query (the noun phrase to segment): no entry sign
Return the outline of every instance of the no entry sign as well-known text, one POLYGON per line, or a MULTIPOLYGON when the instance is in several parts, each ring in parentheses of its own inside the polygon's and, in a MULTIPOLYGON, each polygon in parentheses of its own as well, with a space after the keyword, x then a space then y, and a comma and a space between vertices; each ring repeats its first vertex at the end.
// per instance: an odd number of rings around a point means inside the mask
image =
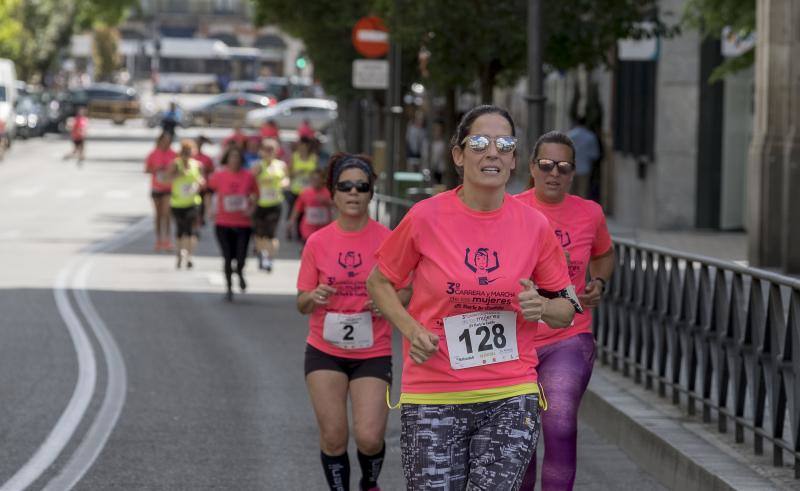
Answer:
POLYGON ((385 56, 389 50, 389 34, 387 29, 381 18, 374 16, 369 16, 360 18, 352 29, 352 41, 355 48, 358 53, 368 58, 379 58, 385 56))

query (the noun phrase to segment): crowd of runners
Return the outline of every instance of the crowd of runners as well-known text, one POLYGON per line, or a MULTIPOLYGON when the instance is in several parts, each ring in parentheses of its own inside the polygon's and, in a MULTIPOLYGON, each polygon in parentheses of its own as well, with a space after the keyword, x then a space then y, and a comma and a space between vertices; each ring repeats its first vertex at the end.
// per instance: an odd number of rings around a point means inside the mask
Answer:
POLYGON ((281 144, 278 133, 265 128, 257 135, 245 135, 239 128, 225 141, 217 164, 203 153, 204 139, 181 141, 178 153, 172 152, 172 134, 164 133, 147 160, 147 172, 151 173, 157 250, 175 250, 177 267, 191 268, 198 227, 212 218, 224 265, 227 299, 232 301, 234 272, 241 290, 247 289, 243 271, 253 232, 260 269, 270 272, 279 246, 277 229, 283 215, 287 230, 304 243, 297 283, 297 310, 309 318, 304 364, 306 384, 319 429, 320 460, 330 490, 349 490, 350 462, 347 450, 351 427, 356 446, 361 490, 377 489, 386 450, 384 440, 390 405, 389 388, 392 383, 392 328, 403 336, 402 377, 399 401, 402 469, 408 489, 466 490, 533 490, 537 479, 536 444, 541 433, 545 442, 540 481, 542 490, 572 489, 576 476, 577 410, 592 372, 595 349, 591 330, 592 310, 601 301, 616 262, 601 206, 569 193, 575 174, 575 146, 568 136, 557 131, 541 135, 527 158, 517 146, 516 126, 508 112, 495 106, 478 106, 464 115, 450 143, 451 156, 463 183, 413 206, 393 231, 368 217, 377 179, 370 156, 338 153, 322 164, 312 135, 304 135, 290 148, 281 144), (512 197, 505 188, 514 170, 531 173, 529 190, 512 197), (171 218, 175 220, 175 245, 169 237, 171 218))

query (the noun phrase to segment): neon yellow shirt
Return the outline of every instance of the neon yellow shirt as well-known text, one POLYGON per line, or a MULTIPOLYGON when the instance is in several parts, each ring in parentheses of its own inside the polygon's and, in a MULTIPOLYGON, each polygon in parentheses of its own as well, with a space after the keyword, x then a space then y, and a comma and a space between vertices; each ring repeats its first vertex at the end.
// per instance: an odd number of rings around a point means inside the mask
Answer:
POLYGON ((294 152, 292 155, 292 161, 291 192, 298 195, 302 190, 310 185, 310 175, 317 167, 318 163, 316 154, 311 153, 305 160, 301 158, 299 152, 294 152))
POLYGON ((270 207, 278 205, 284 201, 283 188, 283 183, 288 175, 288 171, 286 163, 278 159, 274 159, 268 165, 264 160, 260 161, 258 165, 260 170, 256 176, 259 188, 259 192, 258 207, 270 207))
POLYGON ((190 158, 185 165, 176 159, 176 163, 178 168, 178 173, 172 182, 171 199, 170 203, 172 207, 179 208, 187 208, 201 204, 202 200, 199 192, 202 179, 201 166, 200 162, 190 158))

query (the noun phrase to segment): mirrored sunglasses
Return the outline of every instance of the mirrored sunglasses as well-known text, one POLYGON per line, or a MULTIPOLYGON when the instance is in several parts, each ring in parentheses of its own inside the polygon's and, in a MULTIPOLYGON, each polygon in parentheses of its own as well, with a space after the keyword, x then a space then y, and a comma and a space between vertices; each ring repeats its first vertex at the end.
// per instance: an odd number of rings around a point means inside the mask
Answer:
POLYGON ((515 150, 517 142, 517 138, 513 136, 504 136, 490 137, 486 135, 467 135, 460 144, 468 146, 472 150, 476 152, 482 152, 487 150, 491 142, 494 141, 497 151, 501 153, 509 153, 515 150))

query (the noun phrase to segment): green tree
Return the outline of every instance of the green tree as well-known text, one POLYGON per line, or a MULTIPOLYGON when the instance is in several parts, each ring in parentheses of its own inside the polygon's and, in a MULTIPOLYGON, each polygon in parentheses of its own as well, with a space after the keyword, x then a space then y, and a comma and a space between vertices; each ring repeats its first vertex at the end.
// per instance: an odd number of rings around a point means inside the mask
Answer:
POLYGON ((298 4, 281 0, 253 0, 256 12, 256 24, 261 25, 270 24, 280 26, 282 30, 304 42, 308 58, 314 63, 314 73, 328 92, 344 100, 352 98, 358 94, 351 86, 351 64, 358 56, 350 41, 352 27, 358 19, 370 12, 370 1, 348 0, 313 0, 303 2, 302 9, 298 4))
MULTIPOLYGON (((423 45, 432 53, 428 65, 432 79, 440 87, 465 86, 479 80, 481 99, 490 103, 495 85, 513 83, 527 71, 527 0, 509 0, 493 2, 451 0, 432 0, 420 2, 381 0, 379 6, 389 19, 391 31, 406 48, 414 50, 423 45)), ((557 69, 568 69, 583 65, 590 67, 614 63, 609 57, 618 39, 672 34, 674 29, 667 26, 655 15, 657 0, 543 0, 543 35, 545 63, 557 69), (653 20, 655 28, 648 32, 640 26, 642 20, 653 20)))
POLYGON ((18 20, 14 15, 19 6, 20 0, 0 0, 0 57, 14 59, 18 58, 21 48, 21 41, 20 36, 22 32, 22 26, 18 20))
MULTIPOLYGON (((685 7, 683 21, 686 26, 700 30, 705 37, 720 39, 724 27, 729 27, 732 33, 741 37, 745 37, 755 32, 756 20, 756 0, 689 0, 685 7)), ((755 57, 755 47, 739 55, 728 59, 715 69, 710 76, 709 82, 712 83, 721 79, 727 75, 748 67, 754 63, 755 57)))
POLYGON ((119 68, 121 61, 118 52, 120 37, 117 29, 103 25, 99 25, 93 29, 93 48, 92 53, 95 69, 95 76, 98 80, 111 81, 114 73, 119 68))
MULTIPOLYGON (((8 16, 0 15, 0 26, 10 22, 16 22, 19 26, 15 38, 19 45, 18 51, 11 50, 20 78, 27 79, 43 76, 52 66, 61 50, 69 46, 72 35, 90 28, 98 24, 115 25, 124 19, 125 12, 135 4, 137 0, 3 0, 8 6, 8 16)), ((0 33, 0 49, 7 45, 0 33)))

